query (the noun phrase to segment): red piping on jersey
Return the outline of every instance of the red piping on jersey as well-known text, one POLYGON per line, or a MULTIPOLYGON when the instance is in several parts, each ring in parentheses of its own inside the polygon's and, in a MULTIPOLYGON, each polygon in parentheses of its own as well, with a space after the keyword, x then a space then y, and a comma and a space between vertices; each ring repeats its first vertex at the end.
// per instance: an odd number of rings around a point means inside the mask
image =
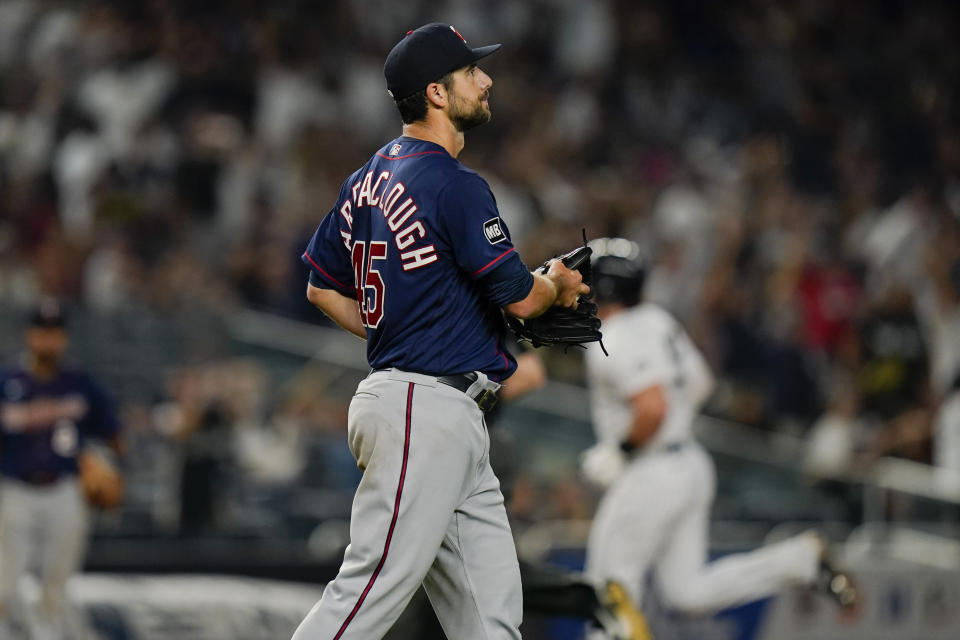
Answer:
POLYGON ((474 271, 472 275, 477 275, 481 273, 515 250, 515 248, 511 248, 506 251, 478 270, 474 271))
POLYGON ((386 560, 396 523, 398 519, 400 504, 407 466, 409 451, 412 419, 412 398, 415 384, 409 383, 406 407, 405 428, 405 437, 402 463, 392 519, 387 534, 381 559, 353 609, 336 634, 333 640, 339 640, 348 626, 355 616, 370 591, 380 572, 386 560))
POLYGON ((350 288, 340 282, 329 274, 323 269, 305 252, 303 255, 310 263, 317 270, 323 275, 339 286, 346 289, 350 288))
POLYGON ((447 153, 444 151, 424 151, 405 155, 401 156, 388 156, 383 154, 378 151, 376 155, 382 158, 389 160, 396 160, 403 159, 416 156, 430 154, 440 154, 447 153))

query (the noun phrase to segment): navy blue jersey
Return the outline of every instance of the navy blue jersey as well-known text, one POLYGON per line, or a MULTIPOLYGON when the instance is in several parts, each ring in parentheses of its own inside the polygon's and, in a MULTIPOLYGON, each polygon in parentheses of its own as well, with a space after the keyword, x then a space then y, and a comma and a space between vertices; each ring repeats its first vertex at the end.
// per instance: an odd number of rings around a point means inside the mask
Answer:
POLYGON ((391 367, 437 375, 482 371, 497 382, 513 373, 517 364, 503 344, 503 322, 498 308, 527 297, 534 280, 516 252, 487 183, 435 143, 402 136, 387 144, 345 182, 335 205, 319 225, 302 258, 311 269, 310 283, 357 299, 362 322, 367 327, 367 359, 373 368, 391 367))
POLYGON ((30 481, 46 481, 77 473, 76 455, 88 437, 107 439, 117 434, 119 426, 111 403, 104 391, 87 375, 78 371, 62 370, 54 379, 40 381, 21 368, 0 371, 0 474, 30 481))

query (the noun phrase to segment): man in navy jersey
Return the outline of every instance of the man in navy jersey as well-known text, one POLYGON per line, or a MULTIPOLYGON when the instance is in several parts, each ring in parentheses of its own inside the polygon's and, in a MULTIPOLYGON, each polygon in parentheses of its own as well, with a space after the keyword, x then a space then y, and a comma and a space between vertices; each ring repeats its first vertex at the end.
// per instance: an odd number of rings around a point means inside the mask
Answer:
POLYGON ((30 609, 21 617, 30 630, 29 637, 46 638, 74 637, 79 631, 64 626, 80 621, 68 617, 65 588, 68 578, 79 569, 85 547, 88 513, 78 479, 78 458, 86 454, 82 449, 92 439, 104 440, 119 448, 119 428, 110 400, 89 375, 63 365, 62 358, 69 341, 63 313, 56 299, 44 299, 32 314, 25 337, 26 351, 18 365, 0 372, 0 639, 12 636, 8 616, 17 600, 17 584, 24 572, 34 567, 43 593, 38 611, 30 609))
POLYGON ((339 197, 312 237, 302 259, 311 267, 307 298, 345 329, 365 340, 372 373, 360 384, 349 408, 348 443, 363 473, 351 511, 351 539, 339 572, 293 636, 297 640, 375 640, 388 632, 422 582, 448 638, 519 639, 522 605, 518 563, 499 484, 489 465, 489 441, 482 415, 495 401, 499 385, 515 371, 517 362, 504 346, 501 310, 521 318, 535 317, 553 305, 575 306, 577 297, 590 291, 578 274, 554 260, 545 274, 531 274, 519 258, 487 182, 455 160, 464 145, 464 131, 490 120, 488 97, 493 81, 475 64, 501 45, 471 48, 452 26, 434 23, 409 32, 389 53, 384 68, 387 85, 404 122, 403 134, 385 145, 343 184, 339 197))

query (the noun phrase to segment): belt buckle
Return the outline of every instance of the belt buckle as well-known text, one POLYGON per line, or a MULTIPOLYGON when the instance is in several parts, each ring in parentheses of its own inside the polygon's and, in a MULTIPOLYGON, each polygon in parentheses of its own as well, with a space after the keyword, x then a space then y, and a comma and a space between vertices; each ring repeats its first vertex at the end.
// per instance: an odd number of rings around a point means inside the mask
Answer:
POLYGON ((486 413, 496 405, 497 401, 497 397, 496 392, 486 389, 482 389, 474 398, 474 400, 482 412, 486 413))

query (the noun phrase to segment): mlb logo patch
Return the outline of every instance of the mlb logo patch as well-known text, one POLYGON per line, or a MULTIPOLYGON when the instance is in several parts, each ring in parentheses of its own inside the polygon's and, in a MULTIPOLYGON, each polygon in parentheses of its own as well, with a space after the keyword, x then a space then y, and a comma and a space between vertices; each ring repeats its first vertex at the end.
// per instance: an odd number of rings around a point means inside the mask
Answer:
POLYGON ((397 143, 390 148, 388 155, 393 156, 397 156, 399 153, 401 148, 401 144, 397 143))
POLYGON ((495 244, 506 240, 507 239, 501 227, 501 222, 498 216, 485 222, 483 226, 484 235, 490 244, 495 244))

